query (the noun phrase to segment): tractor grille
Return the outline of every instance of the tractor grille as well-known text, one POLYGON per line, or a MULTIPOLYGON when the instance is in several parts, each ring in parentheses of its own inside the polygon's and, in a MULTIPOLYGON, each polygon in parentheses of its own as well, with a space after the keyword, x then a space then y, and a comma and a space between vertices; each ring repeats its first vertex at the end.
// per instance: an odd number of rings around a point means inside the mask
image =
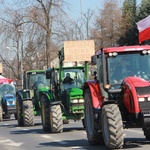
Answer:
POLYGON ((146 86, 148 87, 136 87, 136 91, 138 95, 143 95, 150 94, 150 86, 146 86))
POLYGON ((145 109, 150 111, 150 101, 146 101, 144 102, 139 102, 140 107, 142 110, 145 109))

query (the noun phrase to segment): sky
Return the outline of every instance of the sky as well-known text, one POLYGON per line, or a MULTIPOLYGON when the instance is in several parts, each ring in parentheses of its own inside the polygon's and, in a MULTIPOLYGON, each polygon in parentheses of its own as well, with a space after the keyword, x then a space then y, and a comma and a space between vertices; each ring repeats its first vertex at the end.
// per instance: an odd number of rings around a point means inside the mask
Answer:
MULTIPOLYGON (((95 12, 103 6, 103 1, 105 0, 66 0, 67 3, 69 3, 70 8, 71 9, 66 12, 68 13, 70 17, 75 19, 76 17, 76 19, 80 18, 82 13, 86 13, 89 8, 95 11, 95 12)), ((120 5, 122 5, 124 0, 118 0, 120 5)), ((138 6, 141 2, 141 0, 137 0, 137 4, 138 6)))

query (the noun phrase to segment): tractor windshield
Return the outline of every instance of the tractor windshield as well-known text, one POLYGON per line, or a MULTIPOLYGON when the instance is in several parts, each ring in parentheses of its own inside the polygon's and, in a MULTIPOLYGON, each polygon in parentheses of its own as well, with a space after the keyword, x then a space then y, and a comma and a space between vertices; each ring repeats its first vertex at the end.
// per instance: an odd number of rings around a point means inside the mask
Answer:
POLYGON ((14 85, 10 84, 0 84, 0 95, 1 97, 5 95, 6 94, 11 94, 15 96, 16 94, 16 90, 14 85))
POLYGON ((116 85, 120 85, 122 83, 123 79, 129 76, 135 76, 140 77, 146 80, 150 81, 150 56, 148 55, 140 55, 142 54, 138 52, 136 53, 119 53, 114 57, 108 57, 107 61, 108 77, 108 82, 113 88, 113 84, 115 88, 116 85))
POLYGON ((63 75, 62 80, 63 78, 62 87, 63 89, 74 88, 72 87, 80 88, 82 87, 85 80, 85 77, 83 69, 63 69, 63 75))
POLYGON ((49 80, 46 79, 46 77, 45 73, 37 73, 35 74, 29 74, 28 78, 29 80, 28 81, 29 87, 33 87, 38 88, 40 86, 48 86, 49 84, 49 80))

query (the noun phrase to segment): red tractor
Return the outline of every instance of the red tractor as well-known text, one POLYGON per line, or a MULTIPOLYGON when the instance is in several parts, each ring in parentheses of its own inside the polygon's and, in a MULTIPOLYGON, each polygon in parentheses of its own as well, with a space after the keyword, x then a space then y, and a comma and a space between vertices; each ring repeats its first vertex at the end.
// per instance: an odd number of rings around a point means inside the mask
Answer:
POLYGON ((84 109, 85 117, 85 125, 87 136, 89 143, 94 144, 105 144, 109 148, 114 149, 118 148, 122 148, 124 143, 124 128, 142 128, 146 139, 150 140, 150 46, 143 45, 139 46, 128 46, 116 47, 101 49, 96 55, 92 57, 92 63, 97 66, 97 70, 94 74, 94 80, 87 81, 84 85, 84 89, 85 111, 84 109))

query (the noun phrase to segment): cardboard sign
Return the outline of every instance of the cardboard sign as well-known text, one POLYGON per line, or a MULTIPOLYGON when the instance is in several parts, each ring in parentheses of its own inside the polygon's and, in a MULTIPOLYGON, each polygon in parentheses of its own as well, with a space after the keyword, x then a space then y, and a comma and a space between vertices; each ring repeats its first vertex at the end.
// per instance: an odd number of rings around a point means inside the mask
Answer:
POLYGON ((80 61, 91 61, 91 56, 95 54, 95 47, 94 40, 84 40, 82 41, 65 41, 64 44, 64 62, 70 62, 75 61, 79 62, 80 61))

